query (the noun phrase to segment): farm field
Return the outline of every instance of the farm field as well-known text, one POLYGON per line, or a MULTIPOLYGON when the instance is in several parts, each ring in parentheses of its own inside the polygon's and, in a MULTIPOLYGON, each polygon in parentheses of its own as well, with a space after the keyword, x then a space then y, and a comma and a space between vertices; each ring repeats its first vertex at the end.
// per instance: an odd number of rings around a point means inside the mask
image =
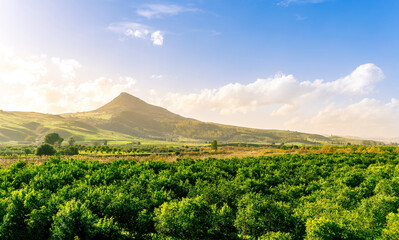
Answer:
MULTIPOLYGON (((100 162, 108 162, 121 159, 142 161, 153 160, 159 160, 169 162, 173 162, 180 158, 189 157, 193 159, 216 158, 234 158, 268 156, 287 154, 332 153, 372 153, 399 152, 399 148, 395 146, 321 146, 275 145, 262 145, 254 144, 234 143, 219 145, 216 150, 211 148, 210 144, 193 144, 174 143, 170 145, 153 145, 155 142, 147 143, 147 142, 140 145, 135 144, 111 145, 78 145, 74 146, 77 152, 73 154, 66 154, 67 149, 71 146, 56 147, 57 151, 55 154, 61 159, 67 160, 72 158, 83 160, 97 160, 100 162)), ((10 145, 8 146, 0 146, 0 166, 4 167, 9 166, 19 160, 25 161, 29 164, 39 165, 51 158, 51 156, 38 156, 36 153, 38 147, 30 145, 10 145)))
POLYGON ((271 156, 193 159, 189 157, 182 157, 170 162, 162 160, 114 160, 101 163, 95 160, 70 159, 66 160, 52 157, 35 166, 21 160, 0 169, 0 239, 7 239, 293 239, 398 239, 399 214, 399 154, 396 147, 374 148, 360 147, 349 154, 338 148, 333 153, 322 153, 317 151, 330 151, 334 148, 322 147, 311 152, 300 154, 279 154, 271 156))

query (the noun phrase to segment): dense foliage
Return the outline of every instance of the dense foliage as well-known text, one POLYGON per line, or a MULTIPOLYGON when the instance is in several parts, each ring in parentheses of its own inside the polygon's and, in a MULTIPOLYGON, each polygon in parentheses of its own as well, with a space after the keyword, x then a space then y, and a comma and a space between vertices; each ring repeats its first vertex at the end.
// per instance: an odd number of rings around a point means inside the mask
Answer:
POLYGON ((62 143, 64 139, 60 137, 61 136, 57 133, 50 133, 46 135, 44 139, 44 143, 46 143, 52 145, 56 145, 54 144, 61 145, 61 143, 62 143))
POLYGON ((122 160, 106 163, 92 161, 72 160, 64 161, 54 158, 39 166, 29 166, 21 161, 0 170, 0 239, 73 239, 77 236, 81 239, 288 239, 399 239, 399 165, 399 153, 348 153, 292 155, 277 155, 272 157, 194 160, 184 159, 171 163, 156 161, 139 162, 122 160))
POLYGON ((57 152, 50 144, 45 143, 41 145, 37 148, 36 155, 42 156, 43 155, 47 155, 52 156, 50 155, 55 155, 56 151, 57 152))
POLYGON ((23 155, 27 155, 32 154, 36 152, 36 148, 32 146, 0 146, 0 156, 8 157, 12 157, 15 156, 15 157, 23 155))

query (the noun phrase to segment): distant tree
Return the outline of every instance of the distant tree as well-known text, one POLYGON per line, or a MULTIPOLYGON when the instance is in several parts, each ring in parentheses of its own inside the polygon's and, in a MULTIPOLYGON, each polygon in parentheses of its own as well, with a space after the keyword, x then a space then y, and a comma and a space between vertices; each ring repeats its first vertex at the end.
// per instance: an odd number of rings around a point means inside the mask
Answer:
POLYGON ((66 147, 62 153, 64 155, 78 155, 79 153, 79 151, 77 147, 73 146, 69 146, 67 147, 66 147))
POLYGON ((217 140, 213 140, 211 143, 211 149, 217 151, 218 147, 218 145, 217 140))
POLYGON ((61 143, 62 143, 64 139, 60 137, 61 136, 57 133, 50 133, 46 135, 44 139, 44 143, 46 143, 52 145, 56 145, 54 144, 61 145, 61 143))
POLYGON ((108 142, 108 140, 104 140, 104 144, 102 145, 107 146, 108 142))
POLYGON ((31 149, 27 148, 24 148, 23 150, 25 155, 31 154, 32 153, 31 149))
POLYGON ((283 141, 279 146, 279 149, 286 150, 289 148, 285 145, 284 145, 283 141))
POLYGON ((45 155, 54 155, 56 152, 56 150, 50 145, 46 143, 43 144, 37 148, 36 155, 40 156, 45 155))
POLYGON ((69 147, 70 146, 74 146, 75 142, 75 139, 71 136, 68 140, 69 147))

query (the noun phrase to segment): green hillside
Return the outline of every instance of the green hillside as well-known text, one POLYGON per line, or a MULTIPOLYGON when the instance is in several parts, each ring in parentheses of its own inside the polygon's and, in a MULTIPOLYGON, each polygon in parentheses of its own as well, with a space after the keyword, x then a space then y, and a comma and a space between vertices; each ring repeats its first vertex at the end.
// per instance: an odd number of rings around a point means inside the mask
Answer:
POLYGON ((23 144, 37 143, 41 142, 46 134, 52 132, 56 132, 65 138, 72 136, 78 141, 98 141, 107 139, 110 140, 125 140, 132 139, 132 137, 128 135, 116 132, 113 132, 98 128, 92 125, 70 119, 66 119, 61 116, 57 115, 46 114, 26 112, 6 112, 2 111, 0 114, 0 142, 14 144, 18 143, 23 144))
POLYGON ((335 144, 358 143, 362 140, 353 140, 336 137, 331 138, 315 134, 309 134, 290 131, 254 129, 202 122, 197 120, 182 117, 163 108, 146 103, 140 99, 126 93, 123 93, 107 104, 93 111, 57 115, 26 112, 0 112, 0 143, 39 143, 48 132, 56 132, 65 138, 72 136, 79 142, 90 142, 107 140, 120 141, 132 141, 143 140, 177 142, 203 142, 215 139, 224 142, 237 142, 269 144, 273 143, 318 144, 335 144))

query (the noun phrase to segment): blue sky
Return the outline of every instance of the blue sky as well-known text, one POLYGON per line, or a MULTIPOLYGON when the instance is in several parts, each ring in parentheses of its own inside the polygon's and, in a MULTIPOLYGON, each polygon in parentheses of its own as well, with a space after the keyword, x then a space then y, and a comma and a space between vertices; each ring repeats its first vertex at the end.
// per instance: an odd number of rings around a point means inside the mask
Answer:
POLYGON ((0 99, 0 109, 48 112, 53 113, 90 110, 103 104, 124 91, 183 115, 203 120, 252 127, 286 129, 336 135, 391 138, 399 136, 398 111, 399 70, 398 66, 399 2, 395 0, 228 0, 151 1, 147 0, 85 0, 0 0, 0 83, 6 91, 0 99))

